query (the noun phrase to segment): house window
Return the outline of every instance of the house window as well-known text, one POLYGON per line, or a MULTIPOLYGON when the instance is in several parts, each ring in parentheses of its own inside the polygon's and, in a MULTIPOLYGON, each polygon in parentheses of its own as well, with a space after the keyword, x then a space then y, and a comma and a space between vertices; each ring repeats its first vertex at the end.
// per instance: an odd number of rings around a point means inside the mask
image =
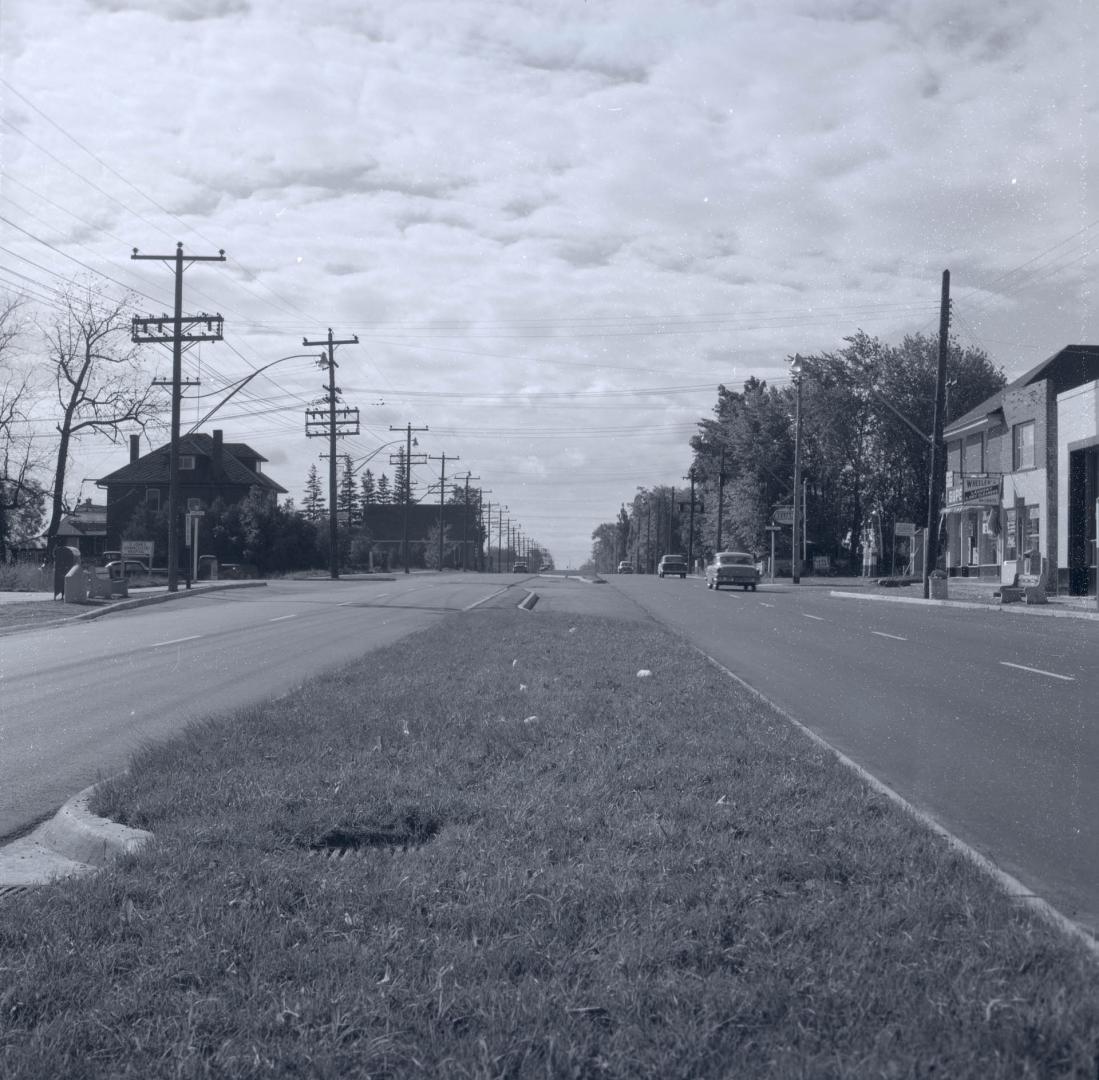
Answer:
POLYGON ((179 470, 189 470, 193 471, 195 468, 195 455, 180 455, 179 460, 179 470))
POLYGON ((1013 429, 1013 471, 1032 468, 1035 464, 1035 424, 1033 420, 1024 423, 1016 424, 1013 429))
POLYGON ((947 443, 947 472, 962 472, 962 440, 952 440, 947 443))
POLYGON ((968 473, 979 473, 984 472, 983 435, 979 433, 966 437, 964 446, 962 471, 968 473))
POLYGON ((155 512, 160 510, 161 500, 161 493, 159 488, 147 488, 145 496, 145 503, 148 508, 155 512))
POLYGON ((1005 514, 1005 522, 1003 534, 1004 540, 1004 560, 1009 561, 1017 559, 1017 513, 1015 509, 1006 509, 1005 514))

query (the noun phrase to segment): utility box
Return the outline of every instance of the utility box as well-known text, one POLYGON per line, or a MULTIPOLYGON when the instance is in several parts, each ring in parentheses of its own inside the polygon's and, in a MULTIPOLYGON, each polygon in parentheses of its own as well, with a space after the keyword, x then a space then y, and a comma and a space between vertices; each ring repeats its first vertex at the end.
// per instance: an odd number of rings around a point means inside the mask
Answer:
POLYGON ((200 555, 198 563, 198 580, 218 580, 218 561, 216 556, 212 555, 200 555))
POLYGON ((929 593, 930 599, 937 600, 944 600, 948 599, 948 578, 942 571, 936 571, 931 574, 929 578, 929 593))

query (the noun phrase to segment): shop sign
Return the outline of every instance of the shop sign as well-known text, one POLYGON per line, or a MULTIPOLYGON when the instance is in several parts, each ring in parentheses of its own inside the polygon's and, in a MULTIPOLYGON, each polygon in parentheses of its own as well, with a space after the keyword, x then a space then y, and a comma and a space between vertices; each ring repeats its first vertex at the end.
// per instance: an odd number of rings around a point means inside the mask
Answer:
POLYGON ((945 489, 946 506, 973 506, 989 507, 1000 504, 1001 475, 985 473, 963 473, 956 475, 955 482, 945 489), (960 477, 960 483, 956 482, 960 477))

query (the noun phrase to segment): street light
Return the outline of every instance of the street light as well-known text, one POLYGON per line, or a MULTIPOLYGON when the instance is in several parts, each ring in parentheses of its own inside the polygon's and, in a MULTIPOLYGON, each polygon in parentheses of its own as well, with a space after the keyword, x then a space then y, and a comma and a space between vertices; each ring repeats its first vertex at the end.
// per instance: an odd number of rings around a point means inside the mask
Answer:
POLYGON ((799 527, 800 523, 799 502, 801 480, 800 476, 801 468, 800 458, 801 452, 801 377, 804 370, 800 354, 795 354, 790 368, 795 388, 795 432, 792 529, 792 584, 800 584, 800 572, 799 527))

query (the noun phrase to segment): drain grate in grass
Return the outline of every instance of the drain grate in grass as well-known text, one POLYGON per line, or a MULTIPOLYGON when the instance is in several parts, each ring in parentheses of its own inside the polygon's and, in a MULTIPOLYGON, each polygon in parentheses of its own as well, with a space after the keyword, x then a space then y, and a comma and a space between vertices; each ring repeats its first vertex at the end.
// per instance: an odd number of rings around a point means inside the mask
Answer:
POLYGON ((441 823, 436 817, 413 810, 394 821, 379 825, 357 826, 337 826, 328 830, 310 844, 310 850, 331 858, 343 858, 350 854, 377 851, 403 852, 420 847, 434 839, 441 827, 441 823))
POLYGON ((29 891, 30 886, 24 885, 0 885, 0 900, 29 891))

